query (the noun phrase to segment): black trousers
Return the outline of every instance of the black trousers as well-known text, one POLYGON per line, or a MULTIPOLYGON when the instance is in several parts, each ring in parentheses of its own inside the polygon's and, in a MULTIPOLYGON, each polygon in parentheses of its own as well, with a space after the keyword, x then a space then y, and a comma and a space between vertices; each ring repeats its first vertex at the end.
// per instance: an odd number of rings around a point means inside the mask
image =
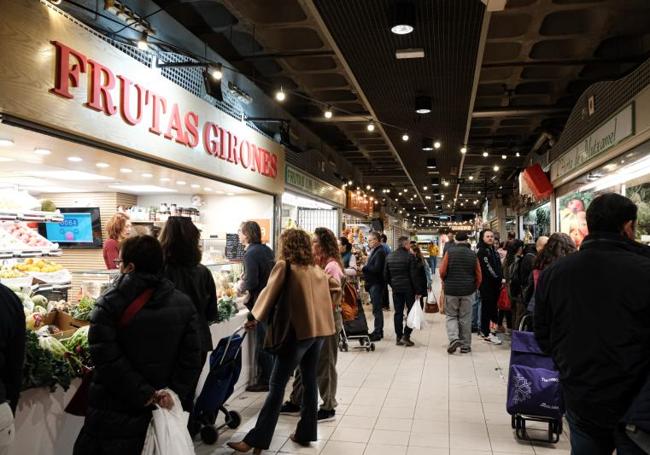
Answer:
POLYGON ((300 420, 298 422, 295 434, 296 439, 301 442, 317 441, 317 420, 318 402, 317 365, 324 338, 319 337, 295 342, 290 352, 276 356, 269 384, 270 389, 255 426, 246 436, 243 440, 250 446, 268 451, 277 424, 284 397, 285 389, 292 372, 299 366, 303 385, 303 395, 300 420))
POLYGON ((398 339, 404 337, 410 337, 413 330, 404 324, 405 319, 404 315, 404 311, 406 308, 406 315, 410 311, 414 303, 415 296, 411 293, 397 292, 393 292, 393 301, 395 309, 394 320, 395 332, 398 339))
POLYGON ((490 322, 497 323, 498 312, 497 303, 499 290, 485 289, 480 291, 481 295, 481 333, 486 336, 490 334, 490 322))

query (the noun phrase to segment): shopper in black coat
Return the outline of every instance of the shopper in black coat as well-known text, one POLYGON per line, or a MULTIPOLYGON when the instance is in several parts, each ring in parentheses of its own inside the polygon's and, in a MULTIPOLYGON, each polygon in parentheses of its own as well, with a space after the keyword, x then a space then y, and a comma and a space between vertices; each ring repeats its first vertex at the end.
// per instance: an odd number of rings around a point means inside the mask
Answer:
POLYGON ((629 442, 620 422, 647 379, 650 372, 650 259, 643 256, 626 238, 633 240, 637 209, 633 202, 618 194, 610 193, 594 198, 587 211, 587 221, 590 234, 581 245, 580 251, 560 259, 541 273, 535 293, 535 334, 541 348, 551 354, 559 370, 571 433, 572 450, 576 455, 610 453, 616 448, 622 453, 635 453, 625 451, 629 442))
POLYGON ((13 433, 13 415, 16 409, 22 384, 22 376, 25 352, 25 318, 23 306, 15 293, 0 283, 0 453, 5 453, 7 446, 2 442, 8 434, 13 433))
POLYGON ((89 405, 83 427, 74 447, 74 455, 139 455, 142 450, 147 430, 152 417, 153 403, 169 408, 172 403, 169 395, 163 389, 172 389, 180 398, 192 394, 201 370, 201 348, 197 313, 195 307, 187 296, 174 288, 173 284, 159 275, 162 269, 162 250, 157 240, 148 235, 125 240, 120 253, 120 269, 122 275, 111 289, 99 298, 92 313, 89 334, 90 352, 95 368, 89 392, 89 405), (129 305, 147 290, 154 291, 146 302, 127 322, 122 320, 129 305))
POLYGON ((391 286, 393 295, 393 303, 395 308, 394 323, 396 335, 396 344, 399 345, 413 346, 410 336, 412 331, 408 326, 404 328, 404 309, 408 313, 412 307, 414 300, 421 296, 416 294, 417 271, 415 257, 409 253, 410 245, 409 237, 404 236, 399 238, 399 247, 387 257, 384 272, 384 279, 387 284, 391 286))
MULTIPOLYGON (((244 275, 239 291, 249 293, 249 298, 246 304, 247 308, 252 311, 260 294, 267 284, 271 271, 275 264, 275 258, 272 250, 266 245, 262 243, 262 233, 260 225, 254 221, 247 221, 241 224, 239 232, 239 239, 246 249, 243 260, 244 264, 244 275)), ((246 390, 250 392, 264 392, 269 390, 269 382, 273 367, 273 356, 264 349, 263 344, 267 330, 266 322, 260 322, 255 329, 255 367, 252 371, 250 383, 246 390)))
POLYGON ((498 314, 497 303, 502 283, 503 277, 501 263, 499 256, 494 247, 495 243, 495 237, 493 231, 486 229, 481 232, 478 247, 477 256, 481 265, 482 281, 480 286, 481 306, 481 333, 485 340, 495 344, 501 344, 502 342, 496 335, 490 331, 490 322, 497 323, 498 314))
POLYGON ((366 265, 362 269, 366 289, 369 293, 373 310, 373 319, 374 317, 373 331, 370 335, 371 341, 380 341, 384 335, 383 330, 384 324, 382 302, 383 304, 383 295, 387 285, 384 281, 384 271, 386 260, 386 252, 381 243, 380 236, 377 232, 369 232, 368 239, 370 250, 366 265))

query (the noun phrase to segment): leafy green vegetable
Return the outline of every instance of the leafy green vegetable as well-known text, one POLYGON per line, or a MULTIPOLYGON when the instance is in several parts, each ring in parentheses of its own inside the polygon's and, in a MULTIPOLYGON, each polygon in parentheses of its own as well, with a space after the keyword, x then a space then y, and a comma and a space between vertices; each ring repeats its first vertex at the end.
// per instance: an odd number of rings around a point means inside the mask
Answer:
POLYGON ((77 358, 80 364, 79 372, 81 375, 81 366, 90 367, 92 365, 89 348, 88 337, 88 331, 90 326, 85 326, 77 330, 70 338, 62 340, 62 343, 72 356, 77 358))
POLYGON ((233 316, 237 313, 236 303, 233 298, 226 297, 222 297, 218 302, 218 314, 217 321, 220 322, 229 320, 233 316))
POLYGON ((87 296, 84 296, 77 305, 73 307, 71 314, 75 319, 87 321, 90 319, 90 314, 94 308, 95 304, 95 300, 87 296))
POLYGON ((66 357, 58 358, 50 351, 41 347, 38 335, 32 331, 27 331, 26 336, 26 351, 22 389, 25 390, 30 388, 47 387, 53 392, 59 384, 65 391, 69 388, 71 380, 77 375, 66 357))

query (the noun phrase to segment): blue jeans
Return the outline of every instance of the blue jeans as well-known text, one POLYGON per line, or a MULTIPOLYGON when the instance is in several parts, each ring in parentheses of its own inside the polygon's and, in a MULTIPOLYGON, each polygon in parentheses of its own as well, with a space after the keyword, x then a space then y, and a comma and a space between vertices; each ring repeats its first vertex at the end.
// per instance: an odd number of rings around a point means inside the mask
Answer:
POLYGON ((618 455, 644 455, 645 452, 638 447, 626 434, 624 428, 620 427, 613 429, 608 429, 596 427, 587 424, 569 410, 567 410, 567 418, 570 427, 571 451, 571 455, 611 455, 615 448, 618 455))
POLYGON ((437 263, 437 257, 435 256, 429 256, 428 259, 429 264, 433 275, 435 275, 436 271, 437 263))
POLYGON ((284 397, 285 389, 292 372, 299 366, 302 380, 303 392, 301 411, 301 417, 296 427, 295 436, 296 440, 305 443, 317 440, 317 420, 318 402, 317 365, 324 338, 319 338, 296 341, 291 352, 277 356, 274 365, 269 384, 270 389, 260 413, 254 428, 248 432, 244 439, 247 444, 253 447, 268 450, 277 424, 284 397))
POLYGON ((410 337, 412 329, 404 325, 404 309, 408 313, 412 307, 415 299, 414 295, 410 293, 398 292, 393 291, 393 302, 395 310, 394 319, 394 323, 397 339, 404 337, 410 337))
POLYGON ((265 385, 269 384, 270 379, 273 366, 273 356, 264 349, 264 340, 266 336, 267 326, 265 322, 259 322, 256 327, 256 341, 255 352, 256 368, 257 368, 255 380, 255 385, 265 385))
POLYGON ((374 320, 374 327, 373 334, 383 336, 383 329, 384 325, 382 304, 383 302, 383 293, 385 286, 382 284, 374 284, 370 286, 369 292, 371 301, 374 320))
POLYGON ((481 301, 480 292, 477 291, 475 294, 475 298, 472 307, 472 330, 478 331, 480 327, 481 301))

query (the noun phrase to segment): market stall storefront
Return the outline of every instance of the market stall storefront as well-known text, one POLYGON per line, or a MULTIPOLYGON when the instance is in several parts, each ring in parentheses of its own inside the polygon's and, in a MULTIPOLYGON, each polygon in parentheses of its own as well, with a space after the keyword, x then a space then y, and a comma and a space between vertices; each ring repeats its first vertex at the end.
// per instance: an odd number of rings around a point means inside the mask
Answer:
POLYGON ((282 229, 298 227, 312 233, 318 227, 326 227, 337 235, 341 233, 341 211, 345 203, 345 194, 343 190, 314 177, 288 164, 285 171, 286 190, 282 196, 282 229))
MULTIPOLYGON (((164 78, 159 71, 141 64, 47 2, 18 2, 0 0, 3 16, 0 25, 0 53, 4 59, 0 72, 0 220, 0 251, 4 267, 1 280, 24 280, 26 286, 38 283, 46 302, 36 305, 69 316, 52 318, 49 312, 41 318, 27 317, 33 324, 72 334, 76 327, 53 321, 70 320, 68 311, 81 320, 104 285, 111 280, 111 273, 106 271, 101 248, 106 236, 106 222, 118 209, 129 213, 136 232, 156 234, 169 216, 188 216, 202 229, 203 261, 213 272, 217 283, 221 323, 211 325, 214 344, 242 324, 246 314, 237 311, 233 287, 241 272, 242 248, 236 235, 241 221, 257 219, 269 244, 274 244, 276 203, 284 192, 284 150, 270 139, 164 78), (30 35, 30 40, 15 40, 15 29, 30 35), (64 301, 55 307, 50 300, 55 290, 64 301)), ((65 393, 57 382, 65 386, 70 377, 51 381, 54 391, 40 387, 49 379, 30 375, 16 415, 16 441, 10 454, 70 453, 82 420, 62 412, 80 382, 76 379, 65 393)), ((249 350, 245 348, 239 388, 248 380, 249 350)))
POLYGON ((592 200, 602 193, 614 192, 627 196, 637 204, 639 210, 638 217, 637 240, 650 244, 650 119, 646 113, 650 104, 650 88, 646 88, 624 105, 613 115, 576 144, 551 165, 551 179, 556 187, 554 204, 555 230, 568 234, 579 247, 588 233, 586 212, 592 200))

